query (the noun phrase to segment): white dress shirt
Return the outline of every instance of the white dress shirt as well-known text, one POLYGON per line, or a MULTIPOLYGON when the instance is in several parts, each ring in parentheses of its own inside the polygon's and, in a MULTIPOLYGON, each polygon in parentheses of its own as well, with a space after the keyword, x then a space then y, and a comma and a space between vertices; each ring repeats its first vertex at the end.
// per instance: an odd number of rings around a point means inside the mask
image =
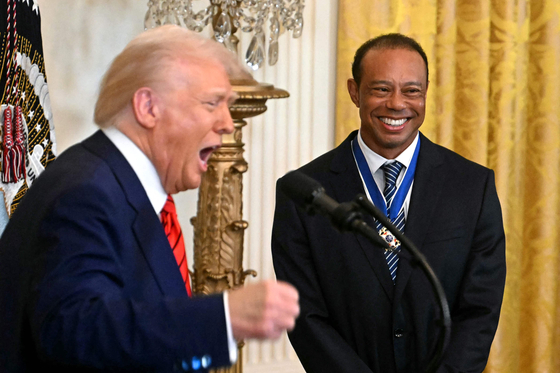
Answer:
MULTIPOLYGON (((159 216, 164 206, 167 199, 167 194, 162 185, 158 174, 154 166, 146 155, 125 135, 113 126, 102 129, 104 133, 123 155, 139 179, 155 211, 159 216)), ((238 355, 236 342, 233 337, 228 304, 228 293, 224 291, 223 296, 227 332, 230 361, 233 365, 237 360, 238 355)))
MULTIPOLYGON (((363 140, 360 131, 357 137, 359 146, 363 153, 369 168, 373 176, 375 182, 384 199, 385 177, 382 166, 387 163, 392 163, 393 160, 387 159, 376 153, 367 146, 363 140)), ((404 171, 408 170, 413 157, 416 146, 419 140, 419 134, 417 134, 413 142, 399 155, 394 159, 400 162, 404 166, 399 175, 396 186, 398 191, 405 175, 404 171)), ((405 219, 407 218, 412 190, 414 182, 414 180, 409 189, 403 204, 405 219)), ((368 190, 363 177, 360 173, 364 189, 369 200, 372 201, 371 197, 368 190)))

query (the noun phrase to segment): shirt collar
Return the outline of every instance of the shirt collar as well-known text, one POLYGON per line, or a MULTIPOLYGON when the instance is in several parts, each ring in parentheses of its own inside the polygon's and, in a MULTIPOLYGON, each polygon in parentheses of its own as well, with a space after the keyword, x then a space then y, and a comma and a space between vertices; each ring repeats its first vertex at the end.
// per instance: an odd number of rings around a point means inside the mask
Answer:
POLYGON ((104 133, 123 155, 139 179, 156 213, 159 214, 163 208, 167 198, 167 194, 162 185, 158 174, 154 166, 149 159, 134 142, 121 132, 115 127, 110 127, 101 129, 104 133))
MULTIPOLYGON (((392 160, 387 159, 378 154, 369 148, 365 143, 361 135, 361 129, 357 137, 358 139, 358 143, 363 153, 372 175, 382 166, 387 163, 391 163, 392 160)), ((408 168, 412 160, 416 146, 419 140, 419 133, 418 133, 413 141, 402 153, 398 155, 395 159, 405 166, 405 170, 408 168)))

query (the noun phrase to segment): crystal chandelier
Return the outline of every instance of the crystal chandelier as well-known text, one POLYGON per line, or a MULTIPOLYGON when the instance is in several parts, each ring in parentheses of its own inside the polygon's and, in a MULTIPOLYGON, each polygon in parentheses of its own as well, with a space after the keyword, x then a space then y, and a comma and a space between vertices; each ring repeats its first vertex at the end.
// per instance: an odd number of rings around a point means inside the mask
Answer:
POLYGON ((268 65, 274 65, 278 60, 278 36, 285 31, 291 31, 294 38, 300 38, 303 28, 303 11, 305 0, 209 0, 210 4, 201 10, 193 10, 193 3, 198 0, 149 0, 144 23, 145 29, 156 27, 165 24, 175 24, 200 33, 211 21, 215 40, 223 44, 230 50, 237 53, 238 38, 234 35, 239 28, 244 32, 252 34, 252 38, 246 52, 245 60, 248 66, 256 70, 263 64, 265 57, 265 38, 266 21, 269 20, 268 45, 268 65))

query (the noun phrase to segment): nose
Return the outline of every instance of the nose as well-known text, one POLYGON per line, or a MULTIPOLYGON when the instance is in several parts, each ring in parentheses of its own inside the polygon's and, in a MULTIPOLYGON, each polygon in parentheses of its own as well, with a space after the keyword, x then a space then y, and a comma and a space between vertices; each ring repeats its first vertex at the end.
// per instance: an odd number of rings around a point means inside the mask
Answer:
POLYGON ((223 105, 221 116, 221 119, 217 121, 217 125, 216 132, 220 134, 220 135, 227 134, 231 134, 234 130, 234 125, 230 111, 228 105, 223 105))
POLYGON ((400 91, 396 90, 392 94, 388 99, 386 104, 387 108, 397 111, 398 111, 402 110, 406 108, 405 98, 403 96, 400 91))

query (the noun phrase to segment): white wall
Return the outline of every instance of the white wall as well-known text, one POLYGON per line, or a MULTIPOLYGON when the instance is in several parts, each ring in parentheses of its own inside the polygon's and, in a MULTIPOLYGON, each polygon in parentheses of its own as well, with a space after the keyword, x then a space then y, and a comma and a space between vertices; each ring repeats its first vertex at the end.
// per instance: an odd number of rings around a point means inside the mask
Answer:
MULTIPOLYGON (((336 0, 306 0, 304 33, 300 39, 292 39, 290 35, 283 35, 280 40, 280 56, 276 66, 262 68, 253 75, 258 81, 271 83, 290 92, 290 99, 268 101, 268 111, 262 116, 252 119, 243 131, 249 170, 244 176, 244 218, 250 222, 245 237, 245 268, 258 270, 259 279, 274 278, 270 252, 270 238, 274 206, 275 181, 280 176, 332 148, 334 133, 336 20, 336 0)), ((92 119, 98 84, 102 75, 113 58, 134 36, 143 31, 143 22, 147 1, 135 0, 42 0, 40 5, 45 63, 53 111, 57 143, 60 152, 96 131, 92 119)), ((245 372, 304 372, 286 337, 276 342, 249 342, 245 350, 245 372)), ((196 212, 197 191, 189 191, 180 194, 176 199, 187 244, 192 241, 192 227, 189 221, 196 212)), ((242 37, 241 51, 248 45, 248 37, 242 37)), ((189 259, 192 264, 192 252, 188 252, 189 259)))

